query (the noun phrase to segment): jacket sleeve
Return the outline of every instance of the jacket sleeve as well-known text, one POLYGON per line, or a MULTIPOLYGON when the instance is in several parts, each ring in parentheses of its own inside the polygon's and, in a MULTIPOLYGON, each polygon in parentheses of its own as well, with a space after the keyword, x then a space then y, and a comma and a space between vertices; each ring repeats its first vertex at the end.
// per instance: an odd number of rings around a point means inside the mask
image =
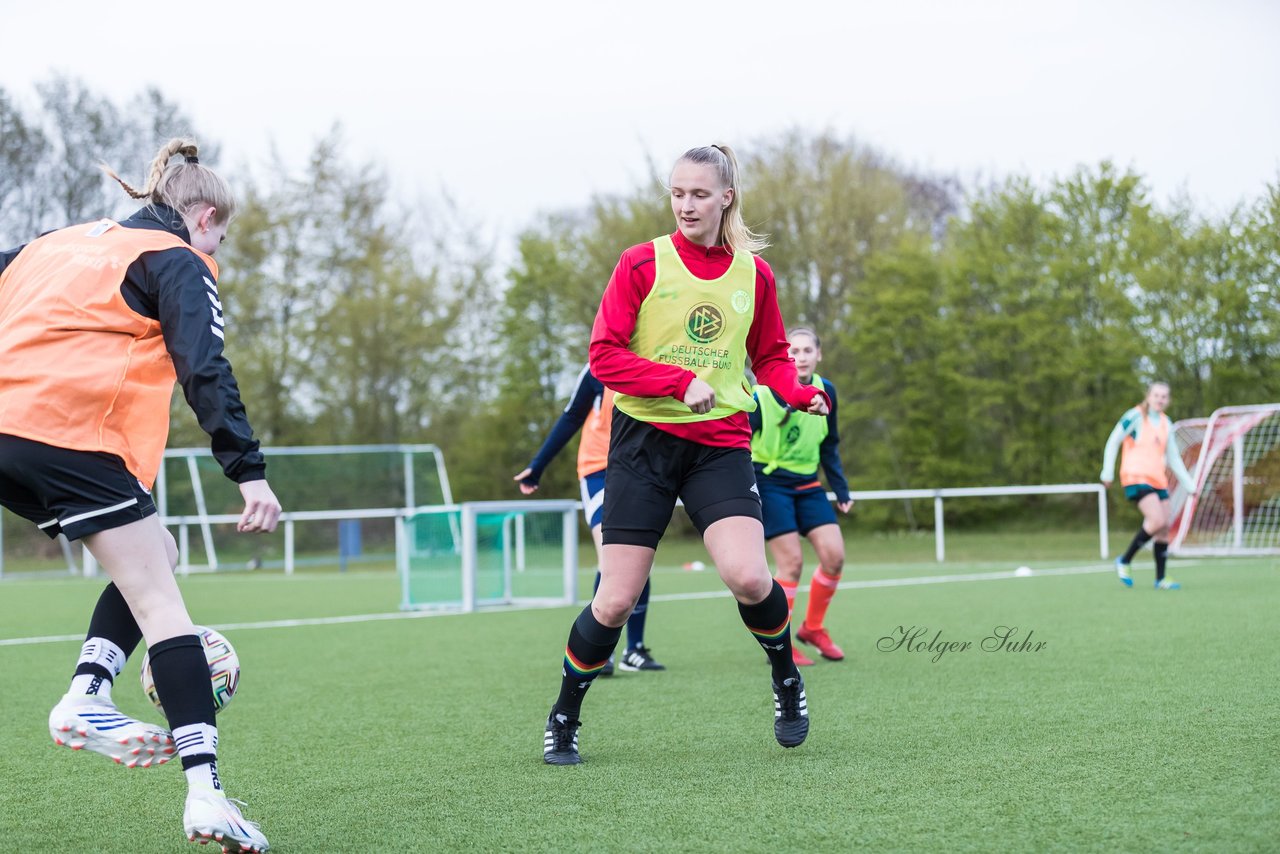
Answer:
POLYGON ((604 293, 593 327, 590 346, 590 362, 592 373, 606 386, 617 392, 638 397, 673 397, 681 401, 696 373, 675 365, 660 364, 633 353, 629 348, 640 309, 653 284, 652 244, 627 250, 622 256, 604 293))
POLYGON ((758 389, 753 391, 753 398, 757 403, 756 408, 747 414, 752 435, 761 433, 763 426, 763 420, 759 403, 759 394, 758 389))
POLYGON ((839 438, 837 418, 837 396, 834 386, 823 379, 824 390, 830 402, 830 409, 827 416, 828 431, 819 448, 821 464, 826 474, 827 480, 839 503, 849 501, 849 489, 847 480, 844 474, 839 453, 839 438))
POLYGON ((524 482, 535 487, 546 468, 554 458, 581 428, 593 410, 596 400, 602 395, 604 387, 592 374, 589 367, 584 367, 580 374, 572 397, 528 467, 532 474, 524 482))
POLYGON ((210 436, 212 451, 228 478, 238 483, 264 479, 266 463, 250 426, 230 364, 224 356, 225 324, 222 305, 215 280, 206 266, 192 253, 184 249, 171 249, 147 257, 147 288, 155 296, 159 323, 187 402, 194 412, 202 429, 210 436))
POLYGON ((802 412, 807 410, 814 395, 827 396, 823 390, 800 384, 794 362, 790 356, 786 333, 778 304, 776 286, 771 269, 762 259, 756 258, 757 269, 755 314, 746 343, 751 366, 759 384, 768 386, 779 394, 787 404, 802 412))

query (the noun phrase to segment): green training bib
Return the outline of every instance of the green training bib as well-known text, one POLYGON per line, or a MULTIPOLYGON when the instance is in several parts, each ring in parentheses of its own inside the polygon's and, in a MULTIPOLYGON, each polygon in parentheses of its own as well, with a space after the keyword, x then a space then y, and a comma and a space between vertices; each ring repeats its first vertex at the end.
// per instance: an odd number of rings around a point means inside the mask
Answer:
MULTIPOLYGON (((799 475, 816 475, 820 460, 820 445, 829 432, 827 417, 793 410, 789 412, 776 399, 772 391, 767 386, 757 385, 755 391, 760 404, 762 427, 759 433, 753 435, 751 448, 753 462, 765 464, 763 474, 768 475, 780 468, 799 475)), ((816 389, 823 389, 822 378, 815 373, 809 383, 816 389)))

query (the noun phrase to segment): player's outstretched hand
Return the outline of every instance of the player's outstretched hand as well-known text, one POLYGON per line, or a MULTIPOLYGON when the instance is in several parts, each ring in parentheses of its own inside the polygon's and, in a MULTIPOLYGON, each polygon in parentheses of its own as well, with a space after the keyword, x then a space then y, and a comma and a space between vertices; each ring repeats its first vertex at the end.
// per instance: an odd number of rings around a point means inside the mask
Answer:
POLYGON ((711 411, 717 405, 714 390, 705 382, 695 377, 690 383, 681 401, 696 414, 704 414, 711 411))
POLYGON ((854 505, 855 501, 852 499, 844 502, 837 502, 836 506, 841 513, 848 514, 854 505))
POLYGON ((237 530, 242 533, 259 532, 271 532, 275 530, 281 513, 281 505, 269 486, 266 480, 254 480, 238 484, 245 503, 245 508, 237 525, 237 530))
POLYGON ((1112 484, 1112 480, 1100 480, 1106 490, 1110 488, 1112 484))
POLYGON ((810 414, 824 416, 828 414, 829 410, 825 399, 821 394, 817 394, 812 399, 806 411, 810 414))
POLYGON ((538 490, 539 486, 536 482, 526 484, 526 480, 532 477, 532 469, 527 467, 518 474, 514 476, 513 480, 517 482, 520 490, 524 495, 532 495, 538 490))

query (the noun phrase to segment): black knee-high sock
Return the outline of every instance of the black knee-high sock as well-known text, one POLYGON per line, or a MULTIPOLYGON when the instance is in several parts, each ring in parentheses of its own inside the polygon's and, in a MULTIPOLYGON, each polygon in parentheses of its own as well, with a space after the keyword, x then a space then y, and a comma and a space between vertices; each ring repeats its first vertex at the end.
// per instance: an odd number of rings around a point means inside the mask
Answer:
MULTIPOLYGON (((110 583, 102 592, 92 615, 84 644, 74 673, 74 677, 87 676, 80 686, 86 694, 110 694, 109 686, 104 690, 103 683, 111 683, 124 667, 125 661, 141 641, 142 633, 131 611, 114 583, 110 583)), ((73 680, 73 688, 77 687, 77 680, 73 680)))
POLYGON ((1130 563, 1136 554, 1153 536, 1146 532, 1144 527, 1141 526, 1122 558, 1122 562, 1126 564, 1130 563))
MULTIPOLYGON (((209 677, 209 668, 203 646, 196 635, 173 637, 155 644, 149 650, 151 668, 157 692, 170 725, 184 770, 203 764, 215 765, 216 761, 217 735, 214 700, 209 677)), ((216 772, 212 775, 214 788, 220 788, 216 772)))
POLYGON ((1156 542, 1153 547, 1156 571, 1156 582, 1163 580, 1165 576, 1167 557, 1168 544, 1164 542, 1156 542))
POLYGON ((634 609, 626 624, 627 644, 630 650, 644 645, 644 631, 647 614, 647 607, 650 595, 650 581, 647 580, 634 609))
POLYGON ((595 617, 589 604, 575 620, 570 632, 564 656, 560 694, 555 704, 557 711, 573 719, 578 718, 583 697, 614 651, 621 635, 622 627, 609 627, 601 624, 595 617))
POLYGON ((793 659, 789 612, 785 593, 777 581, 773 579, 771 592, 759 603, 752 605, 737 604, 745 625, 765 650, 772 666, 774 682, 781 686, 784 680, 800 676, 793 659))

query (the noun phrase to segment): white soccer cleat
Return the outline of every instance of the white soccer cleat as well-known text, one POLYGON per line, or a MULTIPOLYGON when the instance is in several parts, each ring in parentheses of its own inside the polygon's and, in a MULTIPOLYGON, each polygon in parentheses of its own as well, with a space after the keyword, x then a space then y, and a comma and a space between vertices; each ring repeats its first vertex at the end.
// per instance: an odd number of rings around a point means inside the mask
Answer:
POLYGON ((145 768, 164 764, 177 754, 171 733, 160 726, 139 721, 122 714, 112 702, 96 696, 67 694, 51 711, 49 717, 49 731, 55 744, 75 750, 89 750, 111 758, 117 763, 132 768, 145 768))
POLYGON ((190 789, 186 800, 183 819, 185 833, 189 841, 207 844, 211 842, 220 845, 224 854, 235 852, 266 852, 270 845, 257 824, 244 818, 239 807, 244 806, 243 802, 228 798, 221 792, 210 788, 200 787, 190 789))
POLYGON ((1124 562, 1123 558, 1117 558, 1115 564, 1117 575, 1121 583, 1127 587, 1133 587, 1133 581, 1130 572, 1130 565, 1124 562))

